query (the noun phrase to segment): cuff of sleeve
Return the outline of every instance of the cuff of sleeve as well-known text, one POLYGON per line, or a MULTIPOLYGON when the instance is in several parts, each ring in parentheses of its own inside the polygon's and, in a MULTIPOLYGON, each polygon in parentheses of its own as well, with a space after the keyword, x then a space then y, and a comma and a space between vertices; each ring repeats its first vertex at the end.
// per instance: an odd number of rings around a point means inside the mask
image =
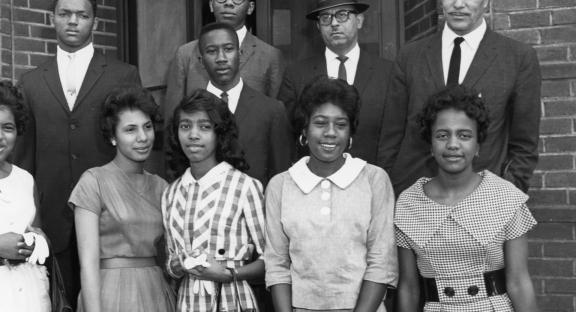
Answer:
POLYGON ((175 256, 170 256, 167 262, 167 268, 168 274, 174 278, 178 279, 183 277, 184 275, 184 270, 180 260, 179 257, 175 256))
POLYGON ((268 289, 272 286, 279 284, 292 284, 291 276, 289 274, 284 276, 269 276, 267 273, 265 280, 266 284, 266 288, 268 289))

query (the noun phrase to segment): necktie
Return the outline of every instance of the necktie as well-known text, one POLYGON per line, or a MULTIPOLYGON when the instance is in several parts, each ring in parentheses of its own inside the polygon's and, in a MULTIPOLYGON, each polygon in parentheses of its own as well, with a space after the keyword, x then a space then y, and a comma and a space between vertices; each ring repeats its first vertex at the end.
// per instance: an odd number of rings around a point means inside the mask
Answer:
POLYGON ((222 92, 221 94, 221 98, 227 105, 228 103, 228 96, 227 92, 222 92))
POLYGON ((459 78, 461 58, 461 51, 460 44, 464 41, 464 37, 458 37, 454 39, 454 45, 452 53, 450 60, 448 75, 447 82, 447 86, 458 85, 459 83, 459 78))
POLYGON ((66 79, 64 87, 65 91, 65 96, 70 110, 72 110, 76 99, 77 93, 77 86, 76 88, 77 83, 76 78, 77 80, 77 75, 74 62, 75 60, 75 54, 68 54, 68 63, 66 69, 65 75, 66 79))
POLYGON ((348 57, 344 56, 338 56, 337 58, 340 62, 340 63, 338 71, 338 79, 343 79, 341 80, 347 81, 347 76, 346 69, 344 64, 348 59, 348 57))

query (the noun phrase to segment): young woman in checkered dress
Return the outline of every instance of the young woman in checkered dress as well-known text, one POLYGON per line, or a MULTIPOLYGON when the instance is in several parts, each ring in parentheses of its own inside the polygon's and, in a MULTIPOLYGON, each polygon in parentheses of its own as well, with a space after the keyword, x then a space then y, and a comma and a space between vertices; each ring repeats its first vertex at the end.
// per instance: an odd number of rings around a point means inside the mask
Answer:
MULTIPOLYGON (((507 311, 530 312, 537 311, 534 292, 527 265, 527 242, 525 235, 536 223, 526 205, 528 197, 509 182, 488 171, 474 172, 473 161, 480 151, 480 145, 486 137, 489 130, 488 114, 480 96, 472 91, 460 86, 448 88, 431 97, 420 118, 422 138, 430 143, 432 156, 438 165, 438 175, 432 178, 422 178, 401 194, 397 202, 395 220, 397 243, 399 247, 400 279, 398 289, 399 311, 417 311, 419 299, 424 298, 426 312, 437 311, 459 312, 474 311, 507 311), (423 294, 420 290, 418 273, 423 277, 423 294)), ((490 153, 490 146, 481 152, 490 153)))
POLYGON ((237 141, 238 131, 232 114, 224 102, 204 90, 197 90, 176 108, 171 125, 173 149, 172 163, 178 165, 186 162, 189 166, 180 177, 165 190, 162 200, 162 207, 168 251, 167 268, 170 275, 179 280, 177 311, 205 312, 210 311, 258 311, 256 300, 247 281, 264 277, 264 263, 262 259, 253 260, 253 254, 262 255, 264 243, 264 219, 262 186, 259 181, 243 173, 247 166, 237 141))

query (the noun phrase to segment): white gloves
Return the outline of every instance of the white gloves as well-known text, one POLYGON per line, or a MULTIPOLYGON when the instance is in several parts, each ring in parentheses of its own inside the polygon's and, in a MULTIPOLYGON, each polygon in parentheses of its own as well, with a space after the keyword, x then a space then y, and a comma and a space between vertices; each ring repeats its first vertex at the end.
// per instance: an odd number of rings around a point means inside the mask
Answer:
POLYGON ((36 263, 43 264, 49 255, 49 250, 48 245, 46 240, 43 236, 33 232, 28 232, 23 234, 24 240, 26 245, 29 246, 35 245, 34 249, 32 253, 27 259, 28 262, 34 264, 36 263))

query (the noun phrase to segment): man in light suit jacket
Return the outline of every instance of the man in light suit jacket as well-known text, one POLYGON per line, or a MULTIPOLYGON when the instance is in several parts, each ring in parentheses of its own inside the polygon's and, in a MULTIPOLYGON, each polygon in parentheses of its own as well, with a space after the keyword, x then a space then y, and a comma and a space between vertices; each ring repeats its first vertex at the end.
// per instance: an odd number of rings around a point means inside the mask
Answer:
POLYGON ((19 141, 14 154, 15 163, 24 168, 34 175, 40 199, 39 213, 42 219, 42 226, 51 241, 54 253, 60 263, 69 301, 75 306, 79 289, 79 268, 75 237, 73 212, 67 205, 70 193, 82 173, 89 168, 105 164, 113 158, 115 151, 103 138, 99 125, 99 114, 101 105, 111 89, 126 83, 140 84, 137 68, 106 57, 95 50, 92 44, 92 32, 96 27, 97 21, 95 17, 97 5, 95 0, 55 0, 51 19, 56 32, 58 44, 56 56, 44 64, 33 70, 23 74, 19 82, 32 118, 29 123, 29 129, 19 141))
POLYGON ((483 16, 489 4, 489 0, 441 0, 446 23, 442 31, 405 47, 399 55, 395 67, 394 77, 389 90, 378 154, 378 164, 389 172, 398 194, 423 176, 435 176, 437 168, 427 144, 420 138, 417 117, 429 97, 447 86, 451 60, 459 42, 460 62, 454 62, 454 83, 462 84, 477 91, 484 100, 490 112, 491 121, 487 139, 481 147, 475 166, 475 170, 488 169, 512 182, 524 192, 528 189, 529 181, 538 159, 541 78, 538 60, 534 48, 498 34, 487 28, 483 16))
MULTIPOLYGON (((276 98, 285 66, 280 50, 266 43, 250 33, 245 26, 246 17, 254 12, 255 6, 255 1, 245 0, 210 0, 209 5, 217 22, 222 22, 230 25, 236 30, 240 43, 241 51, 239 69, 240 67, 240 75, 246 84, 265 95, 276 98)), ((182 98, 192 93, 195 89, 207 87, 209 76, 200 60, 200 55, 197 39, 182 46, 178 49, 167 73, 167 91, 164 104, 164 116, 171 116, 174 109, 182 98)))
POLYGON ((364 20, 363 12, 370 6, 354 0, 319 0, 315 9, 306 16, 310 19, 315 20, 326 47, 325 52, 292 65, 286 70, 279 94, 278 99, 283 101, 288 111, 291 111, 304 87, 308 83, 318 76, 327 76, 335 78, 342 78, 350 84, 355 86, 361 97, 361 107, 357 132, 353 139, 351 154, 373 164, 376 162, 378 138, 382 124, 382 116, 384 105, 384 96, 387 91, 387 86, 391 76, 392 62, 373 56, 359 47, 358 42, 358 32, 362 27, 364 20), (347 57, 342 66, 337 57, 347 57), (345 76, 338 75, 345 72, 345 76))

